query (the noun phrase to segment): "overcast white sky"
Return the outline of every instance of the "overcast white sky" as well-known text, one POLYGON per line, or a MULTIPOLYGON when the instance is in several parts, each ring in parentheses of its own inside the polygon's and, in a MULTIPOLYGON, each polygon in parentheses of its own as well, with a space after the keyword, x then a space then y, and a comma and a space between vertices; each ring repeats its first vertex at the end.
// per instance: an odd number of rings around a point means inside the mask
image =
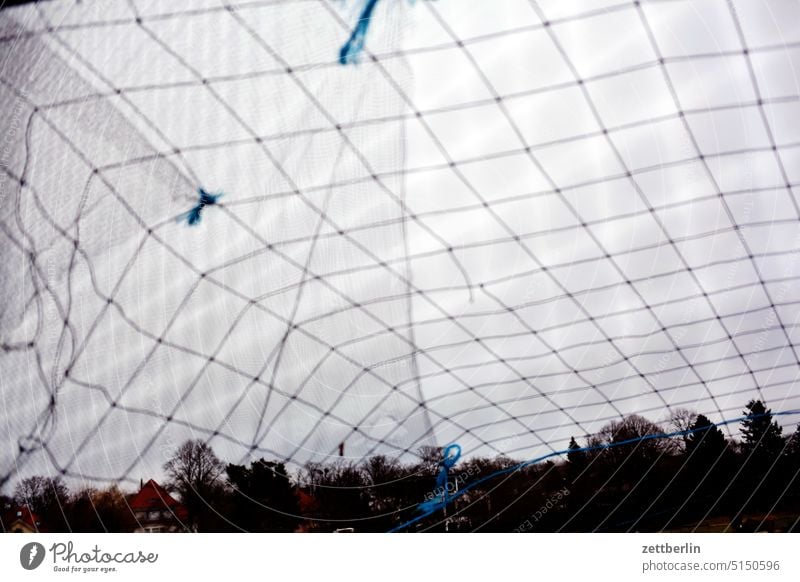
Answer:
POLYGON ((247 454, 287 457, 298 463, 335 454, 340 441, 351 458, 458 441, 466 453, 535 457, 631 412, 661 421, 671 408, 688 407, 719 421, 738 416, 749 398, 763 397, 774 410, 799 409, 797 333, 800 148, 800 3, 794 0, 660 0, 635 3, 606 0, 379 1, 360 64, 342 67, 336 58, 359 12, 359 3, 307 1, 193 2, 191 10, 168 1, 48 2, 0 13, 1 178, 0 355, 0 475, 52 472, 55 466, 86 477, 137 479, 159 474, 164 458, 187 437, 209 438, 221 457, 235 462, 247 454), (195 228, 174 220, 197 201, 196 187, 225 194, 195 228))

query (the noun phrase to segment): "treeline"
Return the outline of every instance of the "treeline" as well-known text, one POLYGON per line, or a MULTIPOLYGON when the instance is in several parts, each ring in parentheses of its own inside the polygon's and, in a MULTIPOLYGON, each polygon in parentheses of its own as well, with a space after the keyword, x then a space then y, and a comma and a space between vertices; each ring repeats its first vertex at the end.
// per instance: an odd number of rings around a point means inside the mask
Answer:
MULTIPOLYGON (((187 516, 180 526, 187 531, 376 531, 387 531, 420 516, 419 503, 441 500, 446 490, 450 503, 408 527, 406 531, 487 531, 498 532, 718 530, 739 531, 800 531, 800 428, 787 436, 761 401, 749 401, 740 428, 741 440, 730 439, 706 417, 681 409, 661 425, 635 414, 611 423, 585 442, 571 441, 567 459, 540 463, 509 471, 520 462, 506 457, 463 459, 450 469, 446 486, 436 485, 441 468, 441 448, 422 448, 417 463, 405 464, 385 456, 375 456, 356 463, 342 459, 327 463, 312 463, 290 475, 283 464, 262 459, 248 465, 224 464, 203 441, 186 441, 165 465, 166 487, 182 501, 187 516), (647 438, 667 432, 681 432, 672 438, 647 438)), ((32 477, 18 483, 13 499, 0 500, 7 505, 27 505, 41 517, 45 531, 133 531, 137 523, 128 503, 130 496, 116 487, 69 492, 60 478, 32 477)))

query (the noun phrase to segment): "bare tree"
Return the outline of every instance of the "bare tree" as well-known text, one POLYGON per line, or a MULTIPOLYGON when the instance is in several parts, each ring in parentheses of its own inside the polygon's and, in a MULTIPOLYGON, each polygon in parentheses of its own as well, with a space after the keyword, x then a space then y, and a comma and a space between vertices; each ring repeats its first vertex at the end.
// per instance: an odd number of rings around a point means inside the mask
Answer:
POLYGON ((671 440, 674 446, 674 452, 677 453, 686 450, 687 444, 689 437, 688 431, 692 429, 694 423, 697 417, 697 413, 685 408, 679 408, 672 411, 665 423, 666 427, 669 432, 680 432, 684 434, 671 440))
POLYGON ((66 523, 65 508, 68 502, 69 494, 67 487, 59 477, 32 476, 24 479, 17 484, 14 494, 14 499, 17 505, 26 506, 40 515, 47 529, 60 532, 68 531, 68 524, 66 523))
POLYGON ((601 428, 599 432, 599 443, 612 446, 606 452, 606 456, 619 461, 627 458, 640 460, 653 458, 660 453, 669 452, 669 448, 664 444, 663 439, 648 438, 662 433, 661 427, 640 415, 632 414, 619 421, 613 421, 601 428))
POLYGON ((216 455, 211 447, 203 441, 198 439, 185 441, 177 450, 171 459, 165 463, 164 468, 169 478, 168 486, 179 493, 181 500, 188 510, 190 526, 197 528, 202 518, 208 514, 214 500, 218 497, 223 485, 222 475, 225 469, 225 465, 216 455))

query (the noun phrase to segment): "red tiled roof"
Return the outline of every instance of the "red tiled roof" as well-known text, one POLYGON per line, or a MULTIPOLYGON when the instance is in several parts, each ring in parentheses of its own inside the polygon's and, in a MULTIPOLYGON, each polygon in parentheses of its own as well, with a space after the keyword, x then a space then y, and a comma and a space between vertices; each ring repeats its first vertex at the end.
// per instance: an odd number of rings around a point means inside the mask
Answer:
POLYGON ((43 531, 40 525, 40 517, 27 506, 20 506, 8 511, 3 514, 2 519, 3 525, 7 528, 13 523, 19 520, 26 524, 30 528, 37 531, 43 531))
POLYGON ((182 508, 182 505, 161 486, 158 483, 151 479, 144 484, 138 493, 133 496, 130 502, 130 507, 135 511, 160 510, 166 508, 173 509, 182 508))

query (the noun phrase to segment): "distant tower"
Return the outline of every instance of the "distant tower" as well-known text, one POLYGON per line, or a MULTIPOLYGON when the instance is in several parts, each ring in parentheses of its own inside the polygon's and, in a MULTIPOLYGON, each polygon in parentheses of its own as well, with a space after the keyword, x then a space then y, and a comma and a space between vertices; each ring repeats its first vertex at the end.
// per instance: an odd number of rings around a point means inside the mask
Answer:
POLYGON ((342 441, 339 445, 339 456, 342 457, 344 456, 344 449, 345 445, 342 441))

